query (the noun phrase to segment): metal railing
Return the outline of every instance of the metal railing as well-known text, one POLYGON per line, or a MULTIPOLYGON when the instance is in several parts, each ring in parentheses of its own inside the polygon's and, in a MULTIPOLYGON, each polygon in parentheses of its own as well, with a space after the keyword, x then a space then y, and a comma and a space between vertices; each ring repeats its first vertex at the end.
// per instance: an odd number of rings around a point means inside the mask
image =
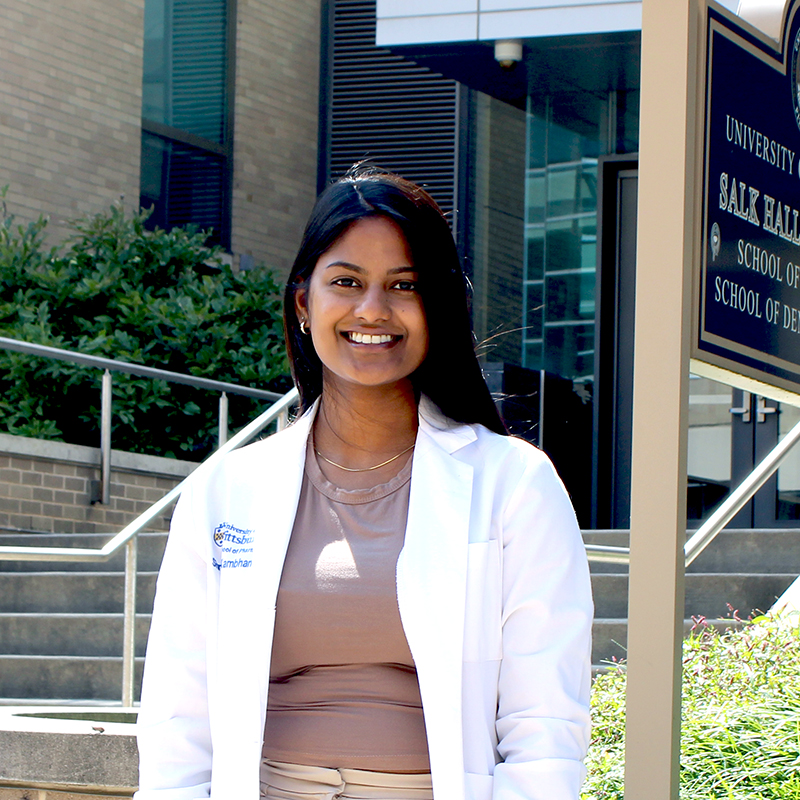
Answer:
POLYGON ((125 546, 122 705, 128 707, 133 705, 134 695, 136 584, 138 554, 136 537, 148 523, 178 498, 190 481, 211 467, 228 452, 246 443, 275 421, 280 429, 288 423, 288 410, 299 399, 295 388, 282 396, 277 393, 154 368, 113 359, 91 356, 77 352, 0 337, 0 349, 53 359, 67 361, 90 367, 103 369, 101 416, 101 469, 104 503, 109 503, 111 440, 112 393, 111 371, 122 372, 191 386, 220 393, 219 414, 219 448, 184 480, 115 535, 101 549, 79 548, 0 546, 0 560, 89 562, 106 561, 125 546), (228 420, 228 393, 275 401, 268 409, 231 438, 227 438, 228 420))
POLYGON ((219 406, 218 445, 223 445, 227 439, 228 423, 228 393, 276 402, 282 397, 278 393, 155 368, 114 359, 88 355, 79 352, 0 337, 0 349, 13 352, 75 363, 80 365, 104 370, 102 379, 101 402, 101 502, 107 505, 110 501, 111 431, 113 395, 112 372, 126 373, 190 386, 220 393, 219 406))
MULTIPOLYGON (((279 430, 288 424, 288 410, 298 399, 296 388, 283 395, 147 367, 4 338, 0 337, 0 349, 64 360, 104 369, 102 418, 110 433, 111 395, 110 371, 125 372, 194 386, 220 392, 219 448, 189 476, 115 535, 100 549, 76 548, 0 546, 0 560, 51 561, 107 561, 122 547, 126 547, 125 565, 122 706, 131 707, 134 701, 135 632, 137 556, 137 536, 148 523, 178 498, 190 481, 212 467, 227 453, 248 442, 275 421, 279 430), (276 400, 268 409, 231 438, 227 440, 227 393, 276 400)), ((800 438, 800 422, 789 432, 688 540, 684 549, 686 566, 690 565, 777 470, 800 438)), ((586 543, 585 547, 589 561, 620 564, 630 563, 630 548, 586 543)), ((110 469, 110 436, 103 438, 103 451, 108 450, 102 469, 110 469)), ((108 476, 104 473, 104 486, 108 485, 108 476)))
POLYGON ((184 480, 125 527, 100 549, 78 548, 0 546, 0 560, 53 561, 85 562, 90 561, 105 561, 112 557, 122 546, 126 546, 125 567, 123 651, 122 706, 129 707, 134 704, 135 624, 137 560, 137 535, 150 521, 177 499, 191 481, 212 467, 227 453, 246 443, 276 420, 279 430, 288 424, 288 410, 298 399, 297 391, 292 389, 258 417, 232 437, 203 462, 184 480))
MULTIPOLYGON (((700 527, 693 533, 684 546, 685 566, 689 566, 704 550, 777 470, 789 454, 792 448, 800 439, 800 423, 797 423, 787 434, 731 493, 700 527)), ((630 563, 630 548, 604 545, 586 544, 587 557, 591 561, 607 563, 626 564, 630 563)))

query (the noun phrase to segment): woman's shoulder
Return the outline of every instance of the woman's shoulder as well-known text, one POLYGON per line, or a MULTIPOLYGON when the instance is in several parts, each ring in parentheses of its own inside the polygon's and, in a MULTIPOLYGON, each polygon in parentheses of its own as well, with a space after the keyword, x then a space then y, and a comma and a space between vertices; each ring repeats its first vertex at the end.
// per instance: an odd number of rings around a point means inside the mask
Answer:
POLYGON ((248 484, 254 481, 261 481, 271 473, 279 474, 287 469, 290 464, 303 457, 309 426, 306 418, 301 418, 285 429, 226 453, 204 469, 203 482, 207 484, 232 483, 248 484))
POLYGON ((555 476, 555 470, 549 457, 541 450, 530 442, 516 436, 498 434, 481 425, 472 425, 475 435, 476 461, 485 469, 501 473, 506 481, 517 479, 521 480, 526 476, 555 476))
POLYGON ((470 463, 479 473, 488 476, 494 475, 505 481, 521 478, 523 474, 554 473, 551 461, 544 452, 526 440, 513 436, 499 434, 478 423, 458 423, 444 416, 435 405, 428 401, 421 405, 421 416, 429 433, 438 440, 460 460, 470 463))

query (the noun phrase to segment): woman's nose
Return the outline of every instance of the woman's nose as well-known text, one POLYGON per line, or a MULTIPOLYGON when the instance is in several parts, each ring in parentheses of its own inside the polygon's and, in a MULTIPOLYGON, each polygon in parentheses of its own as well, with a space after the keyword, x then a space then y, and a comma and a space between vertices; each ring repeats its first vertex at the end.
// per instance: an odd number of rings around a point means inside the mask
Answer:
POLYGON ((389 300, 386 293, 382 287, 373 287, 368 289, 362 294, 356 309, 356 313, 358 317, 367 321, 378 321, 387 319, 391 315, 389 300))

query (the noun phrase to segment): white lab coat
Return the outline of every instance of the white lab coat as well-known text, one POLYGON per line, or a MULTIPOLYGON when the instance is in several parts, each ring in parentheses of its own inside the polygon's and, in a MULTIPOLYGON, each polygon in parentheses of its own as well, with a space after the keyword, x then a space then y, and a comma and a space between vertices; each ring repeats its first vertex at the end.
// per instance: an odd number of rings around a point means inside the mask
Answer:
MULTIPOLYGON (((423 399, 412 471, 407 528, 397 567, 397 591, 401 619, 419 676, 435 800, 577 800, 584 773, 582 762, 588 742, 592 604, 586 558, 574 515, 562 485, 545 455, 524 441, 497 435, 478 425, 458 425, 442 418, 433 404, 423 399)), ((135 800, 257 800, 276 598, 303 477, 305 449, 313 413, 307 414, 284 432, 229 454, 218 468, 208 470, 183 494, 176 509, 159 579, 147 655, 139 723, 140 789, 135 800)))

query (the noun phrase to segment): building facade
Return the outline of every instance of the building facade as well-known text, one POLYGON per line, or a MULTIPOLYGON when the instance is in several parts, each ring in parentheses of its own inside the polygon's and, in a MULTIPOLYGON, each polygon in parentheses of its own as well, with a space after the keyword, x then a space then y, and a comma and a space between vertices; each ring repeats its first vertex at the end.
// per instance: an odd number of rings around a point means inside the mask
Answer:
POLYGON ((274 0, 123 0, 112 7, 97 0, 63 4, 33 0, 23 4, 3 3, 0 7, 0 51, 4 63, 0 81, 0 141, 4 150, 0 185, 8 184, 7 206, 23 222, 44 215, 51 218, 51 235, 57 241, 69 219, 98 212, 121 198, 130 209, 154 206, 152 222, 161 226, 191 223, 212 231, 211 241, 221 244, 244 269, 260 261, 285 273, 297 247, 316 192, 320 21, 319 0, 299 0, 288 5, 274 0))
MULTIPOLYGON (((333 102, 320 147, 348 157, 321 164, 321 175, 335 177, 347 161, 367 157, 427 184, 449 214, 474 290, 473 319, 486 371, 512 429, 543 447, 553 457, 571 494, 583 527, 627 527, 629 508, 641 3, 636 0, 555 0, 544 5, 527 0, 445 0, 421 3, 409 0, 330 0, 328 24, 323 34, 330 66, 327 91, 333 102), (449 93, 437 108, 435 144, 419 136, 434 85, 446 85, 449 93), (347 42, 348 29, 364 39, 357 56, 347 42), (380 70, 392 66, 381 93, 375 92, 380 70), (396 123, 386 121, 400 108, 396 123), (354 143, 351 131, 364 133, 354 143)), ((696 524, 795 422, 798 412, 694 376, 690 383, 689 524, 696 524)), ((800 457, 795 456, 735 521, 745 527, 796 525, 800 514, 800 457)), ((725 0, 733 12, 738 0, 725 0)))

